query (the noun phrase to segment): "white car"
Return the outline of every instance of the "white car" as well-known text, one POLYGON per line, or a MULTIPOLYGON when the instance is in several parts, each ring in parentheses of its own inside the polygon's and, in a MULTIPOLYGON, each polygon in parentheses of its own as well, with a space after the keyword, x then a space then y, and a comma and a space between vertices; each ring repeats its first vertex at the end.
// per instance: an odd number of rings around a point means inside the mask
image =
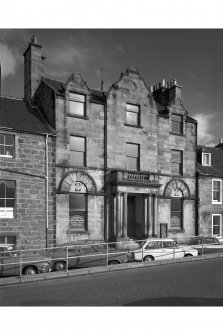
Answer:
POLYGON ((153 239, 148 239, 142 242, 140 247, 142 248, 135 250, 132 252, 132 256, 135 261, 141 261, 148 262, 156 260, 174 259, 177 258, 191 256, 197 256, 199 252, 195 249, 189 246, 178 246, 176 242, 172 239, 165 238, 151 238, 153 239))

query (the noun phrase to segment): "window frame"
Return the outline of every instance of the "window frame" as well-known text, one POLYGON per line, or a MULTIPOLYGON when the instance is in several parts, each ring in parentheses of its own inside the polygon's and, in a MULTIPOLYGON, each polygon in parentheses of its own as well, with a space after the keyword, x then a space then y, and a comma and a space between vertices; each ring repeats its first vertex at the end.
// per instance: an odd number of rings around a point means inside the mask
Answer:
POLYGON ((9 159, 15 158, 15 135, 11 134, 0 133, 1 136, 4 136, 4 144, 0 144, 0 147, 3 147, 4 149, 4 151, 6 151, 6 147, 9 147, 13 149, 13 155, 0 154, 0 157, 9 158, 11 158, 9 159), (8 136, 9 138, 9 136, 13 138, 13 143, 14 144, 10 145, 5 144, 6 140, 5 142, 5 137, 8 136))
POLYGON ((183 225, 184 211, 184 205, 183 198, 181 197, 171 197, 170 210, 170 228, 173 229, 183 229, 183 225), (172 212, 180 212, 181 216, 180 214, 180 225, 178 226, 173 226, 172 223, 171 218, 172 220, 172 212), (178 199, 180 200, 181 210, 182 211, 173 211, 172 208, 172 200, 174 199, 178 199))
POLYGON ((183 133, 183 115, 175 114, 177 113, 172 113, 171 118, 171 132, 175 134, 182 135, 183 135, 184 131, 183 133), (180 125, 180 131, 177 131, 177 132, 173 130, 173 124, 177 124, 180 125), (177 121, 172 119, 172 116, 176 116, 175 115, 181 118, 181 121, 177 121))
POLYGON ((86 118, 86 110, 87 112, 86 103, 86 94, 77 92, 70 91, 69 94, 69 116, 77 118, 86 118), (83 115, 73 114, 71 111, 70 101, 71 102, 75 102, 83 105, 83 115), (74 96, 74 94, 76 95, 83 96, 84 98, 84 102, 79 101, 74 98, 71 97, 73 93, 74 96))
POLYGON ((126 120, 125 125, 133 127, 140 127, 141 125, 141 116, 140 105, 127 102, 126 105, 126 113, 125 118, 126 120), (134 124, 128 122, 127 113, 129 113, 136 114, 137 116, 137 122, 138 123, 134 124), (128 105, 131 106, 137 107, 138 108, 138 112, 135 112, 128 109, 128 105))
POLYGON ((70 161, 71 165, 80 166, 86 167, 87 165, 87 138, 83 136, 81 136, 70 134, 70 161), (85 142, 84 145, 84 151, 74 150, 71 149, 71 137, 76 138, 83 138, 85 142), (71 161, 71 153, 74 152, 83 152, 84 156, 83 157, 83 166, 82 164, 74 163, 71 161))
POLYGON ((86 193, 80 193, 70 192, 69 195, 69 230, 76 231, 87 231, 88 229, 88 194, 86 193), (70 210, 71 212, 70 203, 70 196, 72 196, 73 195, 81 195, 85 197, 85 210, 72 209, 73 212, 80 213, 84 212, 85 221, 84 223, 84 227, 78 227, 70 226, 70 210))
POLYGON ((2 239, 4 239, 4 242, 2 242, 0 241, 0 243, 8 244, 12 244, 16 245, 17 243, 17 235, 15 233, 5 232, 6 233, 1 233, 0 236, 0 240, 2 239), (8 241, 8 239, 12 239, 13 241, 14 242, 8 241))
POLYGON ((140 144, 136 143, 128 142, 126 142, 126 169, 132 171, 140 171, 140 144), (128 148, 127 150, 128 144, 137 146, 138 150, 138 157, 130 156, 127 155, 128 148), (135 158, 137 161, 137 165, 136 170, 134 169, 129 169, 128 166, 128 158, 135 158))
POLYGON ((183 174, 183 150, 181 150, 171 149, 171 174, 176 175, 182 176, 183 174), (172 160, 172 154, 173 150, 175 152, 180 152, 181 160, 181 162, 179 163, 172 160), (177 164, 175 163, 179 164, 179 172, 180 172, 179 174, 173 173, 172 168, 172 163, 177 164))
POLYGON ((220 179, 212 179, 212 204, 222 204, 222 180, 220 179), (220 187, 219 194, 220 192, 220 197, 219 201, 215 200, 214 199, 214 195, 213 197, 214 193, 214 182, 216 182, 216 181, 220 183, 220 187))
POLYGON ((205 166, 211 166, 211 153, 202 152, 202 165, 205 166), (204 156, 207 155, 208 155, 209 159, 209 164, 205 164, 204 161, 204 156))
POLYGON ((212 237, 221 236, 222 234, 222 214, 212 214, 212 237), (214 227, 213 223, 214 219, 213 220, 214 216, 220 217, 219 228, 219 234, 213 234, 213 225, 214 227))
MULTIPOLYGON (((12 198, 6 198, 8 197, 1 198, 0 196, 0 199, 4 199, 4 203, 6 204, 6 200, 8 199, 9 200, 13 200, 13 207, 6 206, 2 207, 0 206, 1 209, 6 208, 4 209, 9 208, 13 208, 12 217, 11 215, 7 216, 3 216, 2 217, 0 213, 0 221, 2 219, 15 219, 16 217, 16 187, 16 181, 14 180, 10 180, 0 179, 0 182, 4 182, 6 186, 7 182, 13 182, 14 186, 14 197, 12 198)), ((6 189, 5 191, 5 196, 6 194, 6 189)))

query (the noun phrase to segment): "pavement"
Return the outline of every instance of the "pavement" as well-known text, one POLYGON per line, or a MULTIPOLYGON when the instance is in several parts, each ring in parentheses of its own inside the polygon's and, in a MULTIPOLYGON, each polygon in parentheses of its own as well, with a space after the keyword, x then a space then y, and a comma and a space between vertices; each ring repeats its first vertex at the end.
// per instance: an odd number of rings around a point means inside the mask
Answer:
POLYGON ((90 275, 101 273, 119 271, 134 269, 141 268, 145 268, 157 266, 161 266, 165 264, 185 263, 192 262, 197 262, 210 259, 223 258, 223 253, 216 253, 214 254, 210 254, 201 256, 191 257, 184 257, 175 259, 171 259, 159 261, 152 261, 148 263, 140 262, 133 262, 114 265, 96 267, 88 268, 74 269, 67 271, 58 271, 46 273, 42 274, 18 277, 4 277, 0 278, 0 286, 21 284, 46 280, 57 279, 68 277, 72 277, 90 275))

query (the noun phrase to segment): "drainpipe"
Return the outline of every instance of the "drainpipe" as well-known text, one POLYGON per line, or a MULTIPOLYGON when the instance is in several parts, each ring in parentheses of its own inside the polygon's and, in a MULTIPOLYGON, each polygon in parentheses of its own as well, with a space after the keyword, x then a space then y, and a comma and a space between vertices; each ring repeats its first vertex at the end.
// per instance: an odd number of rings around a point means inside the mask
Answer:
POLYGON ((48 219, 48 134, 46 134, 45 141, 45 200, 46 218, 46 250, 48 247, 48 228, 49 224, 48 219))
POLYGON ((108 200, 109 198, 107 193, 108 189, 107 184, 107 96, 106 99, 104 106, 104 191, 105 195, 104 200, 105 198, 104 205, 104 214, 105 228, 105 232, 104 237, 106 242, 108 243, 109 236, 108 231, 108 200))
POLYGON ((196 171, 195 188, 196 192, 195 207, 195 235, 199 235, 199 174, 197 168, 197 129, 198 125, 196 122, 196 156, 195 167, 196 171))
POLYGON ((1 110, 1 62, 0 64, 0 112, 1 110))

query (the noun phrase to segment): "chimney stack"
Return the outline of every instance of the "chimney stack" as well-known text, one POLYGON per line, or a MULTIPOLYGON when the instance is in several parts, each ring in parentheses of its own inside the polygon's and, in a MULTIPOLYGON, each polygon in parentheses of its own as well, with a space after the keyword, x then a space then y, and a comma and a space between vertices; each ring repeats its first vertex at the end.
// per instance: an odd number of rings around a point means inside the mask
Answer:
POLYGON ((1 83, 2 81, 1 74, 1 61, 0 63, 0 112, 1 110, 1 96, 2 92, 1 94, 2 89, 1 85, 2 87, 1 83))
POLYGON ((24 56, 24 95, 25 99, 29 101, 34 103, 38 98, 37 90, 41 81, 41 78, 43 74, 43 61, 45 58, 41 56, 41 52, 42 46, 41 45, 37 43, 37 38, 34 34, 33 36, 23 56, 24 56))
POLYGON ((167 94, 167 100, 170 101, 177 99, 181 100, 181 91, 182 87, 177 84, 177 80, 176 79, 172 80, 169 84, 168 86, 167 84, 168 89, 167 94))
POLYGON ((219 144, 218 144, 214 147, 218 148, 223 149, 223 138, 220 138, 219 140, 219 144))

